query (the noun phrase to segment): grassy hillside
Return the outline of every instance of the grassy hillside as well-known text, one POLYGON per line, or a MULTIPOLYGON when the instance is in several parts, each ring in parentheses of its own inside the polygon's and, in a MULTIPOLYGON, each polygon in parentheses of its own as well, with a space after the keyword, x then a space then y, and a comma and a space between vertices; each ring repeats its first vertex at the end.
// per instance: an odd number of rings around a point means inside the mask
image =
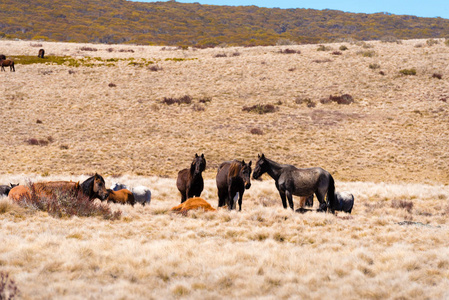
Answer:
POLYGON ((254 6, 236 7, 178 3, 173 1, 165 2, 142 3, 119 0, 75 0, 71 1, 57 0, 5 0, 0 3, 0 36, 11 38, 80 42, 111 43, 132 43, 148 45, 186 45, 211 46, 223 43, 234 45, 273 45, 278 42, 313 43, 334 41, 340 39, 370 40, 395 37, 400 39, 445 37, 449 31, 449 20, 438 18, 421 18, 410 16, 389 15, 380 13, 376 14, 357 14, 331 10, 261 8, 254 6))

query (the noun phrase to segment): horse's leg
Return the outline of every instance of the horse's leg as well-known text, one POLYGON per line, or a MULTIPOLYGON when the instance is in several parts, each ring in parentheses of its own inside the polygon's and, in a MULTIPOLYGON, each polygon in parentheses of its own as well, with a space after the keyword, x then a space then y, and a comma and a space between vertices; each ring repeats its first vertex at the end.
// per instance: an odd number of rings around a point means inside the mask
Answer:
POLYGON ((187 197, 186 198, 187 192, 186 190, 186 192, 181 194, 181 203, 184 203, 186 201, 187 197))
POLYGON ((231 210, 233 209, 234 203, 234 197, 232 196, 235 196, 233 192, 233 182, 231 179, 228 186, 228 209, 231 210))
POLYGON ((287 209, 287 202, 286 198, 285 191, 283 191, 279 190, 279 192, 282 202, 284 209, 287 209))
POLYGON ((317 211, 320 212, 326 212, 327 210, 327 205, 324 199, 324 197, 325 193, 321 193, 319 190, 315 192, 315 196, 316 195, 319 202, 320 203, 319 208, 317 211))
MULTIPOLYGON (((285 191, 286 197, 288 200, 289 205, 292 210, 294 210, 294 206, 293 202, 292 193, 288 190, 285 191)), ((284 207, 285 208, 286 208, 285 204, 284 207)))
POLYGON ((242 200, 244 191, 244 186, 239 192, 239 197, 238 201, 239 207, 239 211, 241 211, 242 204, 242 200))
POLYGON ((223 207, 225 204, 227 197, 227 195, 226 190, 218 190, 218 196, 219 198, 218 207, 223 207))

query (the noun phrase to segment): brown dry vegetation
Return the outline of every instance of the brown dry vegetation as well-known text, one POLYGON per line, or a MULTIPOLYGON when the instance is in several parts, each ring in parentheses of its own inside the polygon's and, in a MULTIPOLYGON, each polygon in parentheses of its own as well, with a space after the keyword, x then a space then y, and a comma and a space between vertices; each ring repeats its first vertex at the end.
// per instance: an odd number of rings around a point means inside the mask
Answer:
MULTIPOLYGON (((152 193, 151 206, 111 206, 122 211, 121 221, 107 221, 96 218, 54 218, 45 213, 17 206, 6 199, 0 200, 0 271, 8 272, 24 299, 75 298, 147 299, 152 298, 244 298, 257 297, 321 299, 445 298, 449 289, 448 228, 448 108, 449 48, 442 43, 430 46, 423 40, 398 43, 369 42, 376 55, 368 58, 358 54, 364 47, 353 44, 340 55, 316 50, 318 45, 288 46, 302 54, 286 55, 280 53, 282 46, 244 48, 161 51, 161 47, 124 46, 96 45, 41 42, 48 55, 68 55, 76 59, 92 56, 111 61, 110 66, 16 65, 16 72, 2 72, 0 122, 3 133, 0 139, 1 183, 47 180, 83 180, 82 174, 97 172, 105 176, 107 187, 114 181, 151 187, 152 193), (217 167, 223 160, 236 159, 254 160, 261 151, 274 160, 302 167, 322 166, 335 176, 337 190, 353 192, 356 201, 352 215, 298 214, 283 209, 272 180, 256 181, 245 194, 241 213, 220 210, 216 213, 192 212, 185 217, 168 213, 169 209, 180 202, 175 180, 177 172, 189 165, 194 153, 204 153, 208 162, 203 196, 215 209, 218 203, 214 179, 217 167), (244 112, 241 108, 274 103, 275 112, 259 114, 244 112), (355 103, 344 105, 319 100, 350 94, 355 103), (191 103, 164 104, 164 99, 185 97, 192 97, 191 103), (416 68, 416 76, 401 76, 399 70, 416 68), (48 140, 52 141, 44 145, 30 145, 29 140, 48 140), (146 63, 151 60, 162 69, 152 72, 146 63), (216 58, 223 50, 241 55, 216 58), (377 63, 384 76, 369 68, 377 63), (442 75, 441 81, 431 77, 434 72, 442 75), (96 48, 96 52, 82 51, 82 47, 96 48), (255 128, 261 131, 261 135, 250 133, 255 128)), ((37 55, 36 48, 24 41, 0 41, 0 52, 8 55, 37 55)), ((344 44, 324 45, 336 49, 344 44)))

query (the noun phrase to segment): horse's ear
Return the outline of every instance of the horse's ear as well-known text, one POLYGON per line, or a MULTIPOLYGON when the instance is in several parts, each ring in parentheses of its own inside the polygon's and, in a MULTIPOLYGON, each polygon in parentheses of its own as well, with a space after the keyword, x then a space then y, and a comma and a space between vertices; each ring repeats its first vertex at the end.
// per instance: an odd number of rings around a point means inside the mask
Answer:
POLYGON ((204 154, 202 154, 201 157, 204 158, 204 154))
POLYGON ((79 189, 80 186, 79 181, 75 184, 75 189, 79 189))
POLYGON ((249 168, 251 166, 252 162, 251 160, 248 164, 249 168))
POLYGON ((261 156, 264 160, 265 157, 263 153, 262 152, 262 156, 261 156))
POLYGON ((242 163, 244 166, 245 164, 245 162, 243 158, 242 163))
POLYGON ((195 152, 195 158, 199 157, 198 156, 197 152, 196 154, 195 152))
POLYGON ((259 153, 258 156, 259 159, 261 157, 259 153))

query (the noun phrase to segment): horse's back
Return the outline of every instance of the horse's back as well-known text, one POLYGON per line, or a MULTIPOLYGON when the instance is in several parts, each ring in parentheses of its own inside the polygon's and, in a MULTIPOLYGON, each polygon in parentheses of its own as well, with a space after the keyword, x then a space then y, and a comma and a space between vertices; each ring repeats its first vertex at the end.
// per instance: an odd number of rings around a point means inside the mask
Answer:
POLYGON ((351 193, 347 192, 335 192, 335 198, 337 206, 336 210, 345 211, 343 212, 351 213, 354 203, 354 197, 351 193))
POLYGON ((228 182, 228 175, 231 164, 230 160, 225 162, 223 162, 219 167, 217 171, 216 179, 217 187, 218 189, 223 188, 227 188, 228 182))
POLYGON ((176 183, 178 190, 183 191, 185 191, 188 180, 190 170, 186 168, 187 169, 183 169, 178 172, 177 182, 176 183))

